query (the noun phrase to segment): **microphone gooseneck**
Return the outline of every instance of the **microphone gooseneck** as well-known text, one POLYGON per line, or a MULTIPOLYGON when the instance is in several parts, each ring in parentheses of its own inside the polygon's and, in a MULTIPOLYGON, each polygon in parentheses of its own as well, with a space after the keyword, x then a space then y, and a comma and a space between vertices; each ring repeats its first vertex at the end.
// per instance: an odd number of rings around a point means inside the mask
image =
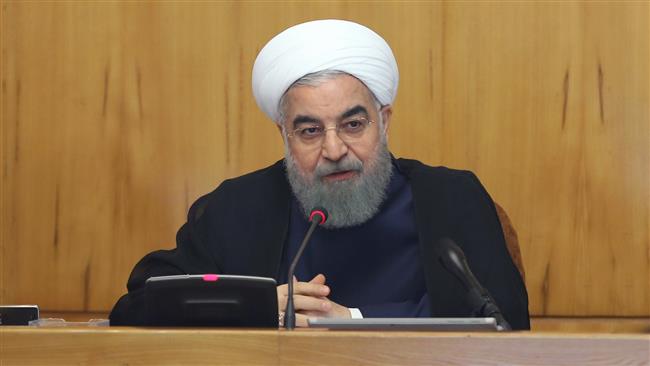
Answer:
POLYGON ((498 330, 511 330, 511 327, 502 314, 495 301, 487 290, 478 281, 470 269, 465 256, 463 252, 452 239, 446 237, 439 240, 439 259, 444 268, 460 281, 468 293, 470 303, 473 308, 473 314, 486 317, 494 317, 497 322, 497 326, 498 330))
POLYGON ((311 237, 313 232, 318 225, 325 223, 328 217, 327 211, 323 208, 315 208, 311 210, 309 218, 311 224, 289 268, 287 279, 288 287, 288 295, 285 313, 284 325, 286 329, 294 330, 295 326, 295 312, 293 296, 294 291, 293 286, 293 278, 296 266, 306 246, 311 237))

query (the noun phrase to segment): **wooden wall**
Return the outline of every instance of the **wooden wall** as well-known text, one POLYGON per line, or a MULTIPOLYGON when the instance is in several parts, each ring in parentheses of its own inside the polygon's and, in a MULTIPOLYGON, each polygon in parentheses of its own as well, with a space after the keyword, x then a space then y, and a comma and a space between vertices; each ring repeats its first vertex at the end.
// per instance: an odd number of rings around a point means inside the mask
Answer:
POLYGON ((199 2, 2 2, 2 131, 0 303, 35 303, 48 310, 106 311, 125 290, 126 279, 135 262, 150 250, 173 247, 175 234, 191 202, 226 178, 259 168, 282 157, 280 136, 257 108, 251 95, 250 74, 254 57, 268 39, 286 27, 309 19, 334 17, 359 21, 378 31, 393 47, 402 73, 389 144, 396 155, 475 171, 496 200, 506 208, 519 232, 526 269, 531 313, 539 315, 650 316, 650 228, 649 9, 648 2, 461 2, 199 2))

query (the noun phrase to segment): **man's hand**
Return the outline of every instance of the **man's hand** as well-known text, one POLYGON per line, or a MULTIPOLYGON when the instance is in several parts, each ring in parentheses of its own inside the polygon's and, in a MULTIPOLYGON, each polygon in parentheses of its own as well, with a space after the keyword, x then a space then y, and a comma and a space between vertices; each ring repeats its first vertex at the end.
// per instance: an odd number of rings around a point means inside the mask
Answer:
MULTIPOLYGON (((307 327, 307 318, 312 317, 331 317, 350 318, 351 316, 348 308, 333 302, 327 298, 330 292, 329 287, 325 285, 325 275, 319 274, 308 282, 299 282, 294 276, 294 306, 296 310, 296 326, 307 327)), ((279 313, 285 312, 288 294, 288 285, 285 284, 277 287, 279 313)))

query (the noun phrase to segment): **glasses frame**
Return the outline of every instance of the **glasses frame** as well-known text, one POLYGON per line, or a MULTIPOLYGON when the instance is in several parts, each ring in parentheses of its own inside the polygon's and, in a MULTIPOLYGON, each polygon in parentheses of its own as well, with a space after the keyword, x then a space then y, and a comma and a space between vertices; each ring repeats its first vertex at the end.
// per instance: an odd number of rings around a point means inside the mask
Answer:
MULTIPOLYGON (((349 120, 347 121, 343 121, 340 123, 338 123, 334 126, 327 127, 323 127, 323 132, 322 136, 318 139, 316 141, 320 140, 320 142, 324 141, 326 135, 329 130, 335 130, 337 137, 343 141, 347 143, 345 139, 341 138, 339 134, 342 127, 346 122, 353 121, 349 120)), ((376 122, 366 117, 358 117, 353 120, 365 120, 367 124, 362 133, 365 133, 367 127, 369 127, 376 122)), ((294 129, 287 133, 286 134, 287 137, 292 139, 297 136, 295 134, 305 127, 300 127, 295 129, 294 129)), ((297 140, 303 144, 308 146, 312 144, 306 143, 298 137, 297 140)), ((317 143, 313 143, 314 147, 318 145, 317 143)))

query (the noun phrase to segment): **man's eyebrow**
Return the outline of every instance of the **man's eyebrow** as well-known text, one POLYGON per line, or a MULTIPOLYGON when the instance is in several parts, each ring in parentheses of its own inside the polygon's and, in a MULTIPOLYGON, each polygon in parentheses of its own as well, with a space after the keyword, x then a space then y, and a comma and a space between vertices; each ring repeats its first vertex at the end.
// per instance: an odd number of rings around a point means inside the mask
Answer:
POLYGON ((343 119, 360 114, 365 114, 366 116, 368 115, 368 111, 365 107, 361 105, 357 105, 357 106, 351 108, 345 112, 341 115, 341 119, 343 119))
MULTIPOLYGON (((340 118, 343 119, 360 114, 368 115, 368 111, 365 107, 361 105, 357 105, 349 109, 342 114, 341 114, 340 118)), ((306 115, 297 115, 293 120, 293 125, 296 126, 300 124, 308 123, 312 124, 316 123, 320 123, 320 120, 314 117, 306 115)))
POLYGON ((314 117, 302 115, 297 115, 293 120, 293 125, 295 126, 299 124, 310 123, 310 124, 317 123, 320 121, 314 117))

